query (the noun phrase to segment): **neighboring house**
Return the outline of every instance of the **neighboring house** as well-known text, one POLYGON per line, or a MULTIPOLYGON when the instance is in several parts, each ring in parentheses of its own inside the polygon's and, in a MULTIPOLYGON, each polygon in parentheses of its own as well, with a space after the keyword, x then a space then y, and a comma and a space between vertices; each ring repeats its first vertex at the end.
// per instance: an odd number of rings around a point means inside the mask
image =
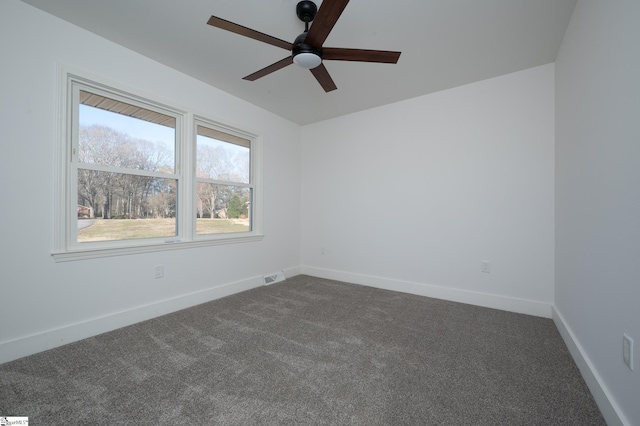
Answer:
POLYGON ((84 206, 78 205, 77 208, 77 217, 80 218, 92 218, 94 217, 93 210, 91 207, 84 206))

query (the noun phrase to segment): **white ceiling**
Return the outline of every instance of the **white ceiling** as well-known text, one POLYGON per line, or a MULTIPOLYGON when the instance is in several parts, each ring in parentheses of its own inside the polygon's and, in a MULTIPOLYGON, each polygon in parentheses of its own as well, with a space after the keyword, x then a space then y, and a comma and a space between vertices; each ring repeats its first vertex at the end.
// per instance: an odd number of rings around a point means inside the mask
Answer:
POLYGON ((303 125, 525 69, 554 61, 576 0, 351 0, 323 46, 402 51, 399 62, 395 64, 325 61, 325 65, 339 89, 326 94, 309 71, 291 65, 254 82, 241 80, 247 75, 288 56, 285 50, 207 25, 208 18, 213 15, 290 42, 305 29, 295 13, 296 0, 22 0, 27 3, 290 120, 303 125))

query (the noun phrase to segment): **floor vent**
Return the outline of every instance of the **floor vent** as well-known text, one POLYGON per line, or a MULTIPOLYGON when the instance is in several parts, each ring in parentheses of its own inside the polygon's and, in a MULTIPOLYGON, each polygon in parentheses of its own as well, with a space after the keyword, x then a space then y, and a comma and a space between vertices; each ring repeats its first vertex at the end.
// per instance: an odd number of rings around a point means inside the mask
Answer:
POLYGON ((280 272, 264 276, 264 284, 267 285, 279 282, 286 280, 285 279, 284 273, 282 271, 280 272))

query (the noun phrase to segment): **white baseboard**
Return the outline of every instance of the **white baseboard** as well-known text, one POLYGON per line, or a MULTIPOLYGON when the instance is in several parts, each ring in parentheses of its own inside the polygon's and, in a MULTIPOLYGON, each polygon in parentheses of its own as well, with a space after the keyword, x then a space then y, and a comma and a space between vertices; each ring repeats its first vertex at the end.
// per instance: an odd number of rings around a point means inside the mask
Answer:
POLYGON ((8 341, 0 342, 0 364, 60 346, 146 320, 227 296, 261 286, 263 282, 262 276, 257 276, 164 300, 76 323, 8 341))
POLYGON ((301 270, 303 274, 321 278, 336 280, 378 288, 463 303, 485 307, 547 318, 551 318, 551 304, 531 300, 519 299, 489 294, 414 282, 365 275, 306 266, 302 266, 301 270))
POLYGON ((586 353, 562 315, 554 305, 553 310, 553 320, 568 349, 580 371, 608 426, 628 425, 632 425, 625 417, 608 390, 586 353))
POLYGON ((302 273, 302 267, 300 266, 296 266, 298 267, 293 267, 284 269, 282 270, 284 273, 286 278, 291 278, 295 276, 303 274, 302 273))

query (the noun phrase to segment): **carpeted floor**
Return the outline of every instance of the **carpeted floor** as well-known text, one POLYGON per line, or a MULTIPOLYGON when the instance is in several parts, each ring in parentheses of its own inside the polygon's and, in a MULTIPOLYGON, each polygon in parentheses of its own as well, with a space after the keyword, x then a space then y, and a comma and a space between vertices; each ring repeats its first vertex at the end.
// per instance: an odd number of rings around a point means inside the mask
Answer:
POLYGON ((604 420, 551 320, 299 275, 269 287, 262 287, 0 365, 0 416, 28 416, 30 425, 228 425, 273 424, 412 425, 604 425, 604 420))

